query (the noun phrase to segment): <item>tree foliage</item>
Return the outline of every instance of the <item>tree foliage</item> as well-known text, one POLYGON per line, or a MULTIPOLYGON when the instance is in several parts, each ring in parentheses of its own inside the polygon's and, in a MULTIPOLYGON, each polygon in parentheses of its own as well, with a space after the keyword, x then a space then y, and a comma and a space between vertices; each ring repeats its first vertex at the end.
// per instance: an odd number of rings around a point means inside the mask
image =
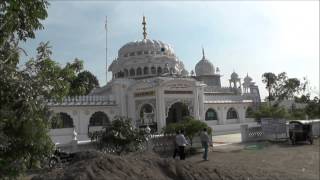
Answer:
POLYGON ((267 99, 270 101, 276 101, 276 103, 278 103, 286 99, 294 99, 295 95, 297 95, 302 92, 306 89, 307 83, 306 79, 305 79, 301 82, 299 79, 295 78, 288 78, 286 73, 284 72, 280 73, 276 76, 275 74, 270 72, 267 72, 262 75, 262 82, 266 84, 266 89, 267 89, 269 93, 267 99))
POLYGON ((29 165, 49 154, 53 146, 50 138, 47 133, 48 129, 48 120, 47 118, 48 110, 41 99, 41 89, 38 82, 26 71, 18 69, 17 65, 19 62, 19 54, 24 51, 19 47, 19 41, 25 41, 29 38, 34 38, 36 30, 43 28, 40 21, 46 18, 47 14, 46 10, 48 3, 42 0, 25 1, 17 0, 5 0, 0 2, 0 86, 1 97, 0 102, 1 106, 0 113, 0 171, 1 177, 5 177, 14 178, 29 165))
POLYGON ((45 0, 2 0, 0 3, 0 57, 1 61, 0 68, 5 64, 17 65, 19 62, 18 53, 23 50, 19 46, 19 41, 25 41, 29 38, 35 38, 35 31, 38 30, 43 29, 43 26, 40 21, 45 19, 47 16, 47 6, 50 4, 45 0))
POLYGON ((130 119, 123 117, 116 117, 112 122, 110 126, 106 126, 103 131, 97 132, 91 134, 91 139, 96 140, 97 140, 98 144, 98 147, 103 150, 110 152, 114 152, 119 155, 123 153, 138 151, 144 141, 146 141, 146 133, 144 130, 140 130, 133 127, 130 119))
POLYGON ((0 140, 1 138, 0 147, 1 147, 0 154, 0 174, 11 176, 12 175, 17 175, 20 171, 24 170, 27 165, 43 158, 51 152, 52 146, 51 140, 48 134, 48 118, 47 120, 48 111, 39 97, 37 83, 32 80, 28 75, 21 72, 6 70, 8 76, 1 76, 0 80, 1 88, 1 98, 0 102, 1 106, 0 117, 0 140))
POLYGON ((40 21, 45 19, 47 17, 47 13, 46 9, 49 4, 47 1, 43 0, 4 0, 0 2, 0 16, 1 32, 0 36, 2 37, 0 42, 1 44, 5 41, 12 38, 26 41, 28 37, 29 38, 35 38, 35 31, 38 30, 43 29, 43 26, 40 21))
POLYGON ((25 51, 19 47, 19 42, 35 37, 35 31, 43 28, 41 21, 47 17, 47 10, 48 2, 44 0, 4 0, 0 2, 0 91, 1 95, 0 102, 1 106, 0 113, 0 170, 1 178, 14 178, 22 172, 29 166, 49 155, 53 147, 52 142, 48 134, 49 126, 49 111, 44 101, 45 98, 51 98, 60 99, 69 94, 70 82, 76 78, 83 66, 81 61, 76 59, 74 62, 68 64, 63 68, 50 58, 52 53, 48 43, 41 43, 37 49, 37 56, 29 60, 24 67, 18 68, 20 54, 25 51))
POLYGON ((320 117, 320 99, 317 97, 313 98, 315 99, 309 101, 305 109, 306 114, 308 115, 310 119, 319 119, 320 117))
POLYGON ((270 101, 274 101, 273 105, 269 107, 267 106, 262 106, 259 110, 254 113, 257 120, 263 117, 283 118, 290 119, 304 119, 308 116, 311 119, 320 118, 320 103, 318 98, 316 96, 312 101, 310 98, 310 94, 304 94, 307 88, 308 82, 305 77, 302 82, 296 78, 288 78, 285 72, 279 73, 281 74, 276 75, 270 72, 267 72, 262 75, 262 82, 266 84, 266 88, 268 89, 269 93, 267 99, 270 101), (283 107, 279 107, 279 105, 282 100, 294 100, 295 103, 299 103, 306 104, 306 108, 298 109, 293 105, 290 109, 284 109, 283 107))
POLYGON ((190 139, 191 143, 191 147, 192 146, 192 142, 194 137, 200 133, 204 128, 207 128, 209 134, 212 134, 212 130, 206 123, 199 120, 197 120, 190 116, 185 116, 181 122, 180 122, 168 124, 168 125, 164 127, 162 131, 166 134, 172 134, 178 131, 184 130, 186 136, 190 139))
POLYGON ((26 64, 26 68, 24 72, 37 83, 37 86, 40 92, 39 92, 44 98, 48 99, 52 98, 54 99, 58 99, 65 96, 69 94, 70 90, 70 82, 77 77, 77 73, 81 71, 83 67, 83 63, 80 59, 75 59, 74 62, 65 64, 65 67, 61 67, 58 63, 51 59, 51 48, 49 45, 49 41, 45 43, 41 43, 37 49, 37 57, 29 60, 26 64))
POLYGON ((97 79, 91 72, 87 71, 83 71, 79 73, 76 78, 71 81, 71 86, 69 95, 72 96, 86 95, 90 93, 91 90, 97 87, 99 87, 99 83, 97 79))
POLYGON ((279 119, 288 118, 289 116, 288 111, 283 107, 276 106, 262 105, 258 110, 254 112, 254 116, 257 121, 260 122, 261 118, 272 118, 279 119))

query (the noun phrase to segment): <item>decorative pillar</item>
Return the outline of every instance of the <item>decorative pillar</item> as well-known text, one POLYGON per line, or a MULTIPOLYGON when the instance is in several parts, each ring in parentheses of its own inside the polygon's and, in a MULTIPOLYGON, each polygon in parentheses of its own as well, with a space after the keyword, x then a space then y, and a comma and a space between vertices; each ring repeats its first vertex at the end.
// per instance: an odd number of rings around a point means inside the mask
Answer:
POLYGON ((137 121, 136 117, 135 113, 136 113, 135 111, 136 107, 135 109, 135 104, 133 95, 133 91, 132 93, 130 92, 129 91, 127 95, 128 107, 127 109, 128 113, 128 117, 132 119, 132 125, 135 126, 136 124, 136 119, 137 121))
POLYGON ((157 126, 158 132, 160 132, 163 126, 164 128, 165 124, 165 110, 164 99, 163 90, 161 88, 157 88, 156 91, 156 112, 157 110, 156 116, 157 126))
POLYGON ((194 91, 194 99, 193 97, 194 101, 194 117, 195 119, 199 119, 201 118, 199 114, 199 101, 198 96, 199 90, 198 92, 198 87, 196 87, 194 91))
POLYGON ((220 119, 219 123, 222 125, 226 124, 226 119, 227 115, 226 117, 226 111, 227 111, 224 106, 219 107, 221 108, 220 115, 221 119, 220 119))
POLYGON ((201 87, 198 95, 199 99, 199 111, 200 119, 204 121, 205 121, 205 117, 204 106, 204 96, 203 87, 201 87))

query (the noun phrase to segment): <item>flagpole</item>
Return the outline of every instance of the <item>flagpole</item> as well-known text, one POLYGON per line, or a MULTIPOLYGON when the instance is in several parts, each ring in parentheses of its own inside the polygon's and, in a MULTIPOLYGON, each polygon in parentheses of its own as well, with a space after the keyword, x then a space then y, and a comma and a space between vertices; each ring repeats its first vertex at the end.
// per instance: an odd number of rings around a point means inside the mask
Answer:
POLYGON ((106 85, 108 81, 108 62, 107 58, 108 60, 107 53, 107 15, 106 17, 105 25, 106 37, 106 43, 105 41, 106 45, 105 43, 106 51, 106 85))

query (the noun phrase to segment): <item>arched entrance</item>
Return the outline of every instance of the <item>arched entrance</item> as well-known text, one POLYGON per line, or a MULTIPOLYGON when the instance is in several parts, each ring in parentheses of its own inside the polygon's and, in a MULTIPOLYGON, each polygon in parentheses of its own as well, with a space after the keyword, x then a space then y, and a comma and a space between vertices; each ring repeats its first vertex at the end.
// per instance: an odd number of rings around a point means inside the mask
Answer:
POLYGON ((141 120, 142 124, 149 124, 154 123, 154 112, 153 107, 149 104, 145 104, 141 107, 139 115, 141 120))
POLYGON ((166 119, 166 124, 175 123, 180 121, 184 118, 182 117, 189 116, 190 114, 188 108, 188 107, 185 103, 179 102, 172 104, 169 110, 168 115, 166 119))
POLYGON ((141 108, 139 113, 139 117, 140 119, 137 124, 139 128, 145 129, 148 125, 151 130, 151 134, 152 133, 157 131, 157 122, 155 120, 155 114, 153 106, 149 104, 144 104, 141 108))

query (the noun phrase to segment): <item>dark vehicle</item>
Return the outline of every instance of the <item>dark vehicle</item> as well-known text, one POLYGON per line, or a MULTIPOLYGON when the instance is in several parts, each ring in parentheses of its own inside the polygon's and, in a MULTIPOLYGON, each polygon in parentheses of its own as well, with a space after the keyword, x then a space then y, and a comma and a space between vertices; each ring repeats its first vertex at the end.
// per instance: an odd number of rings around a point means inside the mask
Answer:
POLYGON ((313 144, 313 138, 312 127, 312 123, 311 121, 303 120, 297 121, 297 120, 295 121, 290 121, 289 124, 289 136, 290 140, 293 145, 297 143, 295 142, 302 141, 307 141, 311 143, 309 144, 313 144))
POLYGON ((74 158, 75 154, 76 153, 70 153, 59 150, 61 149, 56 149, 51 157, 50 156, 49 163, 49 167, 55 167, 59 164, 61 164, 69 162, 74 158))

